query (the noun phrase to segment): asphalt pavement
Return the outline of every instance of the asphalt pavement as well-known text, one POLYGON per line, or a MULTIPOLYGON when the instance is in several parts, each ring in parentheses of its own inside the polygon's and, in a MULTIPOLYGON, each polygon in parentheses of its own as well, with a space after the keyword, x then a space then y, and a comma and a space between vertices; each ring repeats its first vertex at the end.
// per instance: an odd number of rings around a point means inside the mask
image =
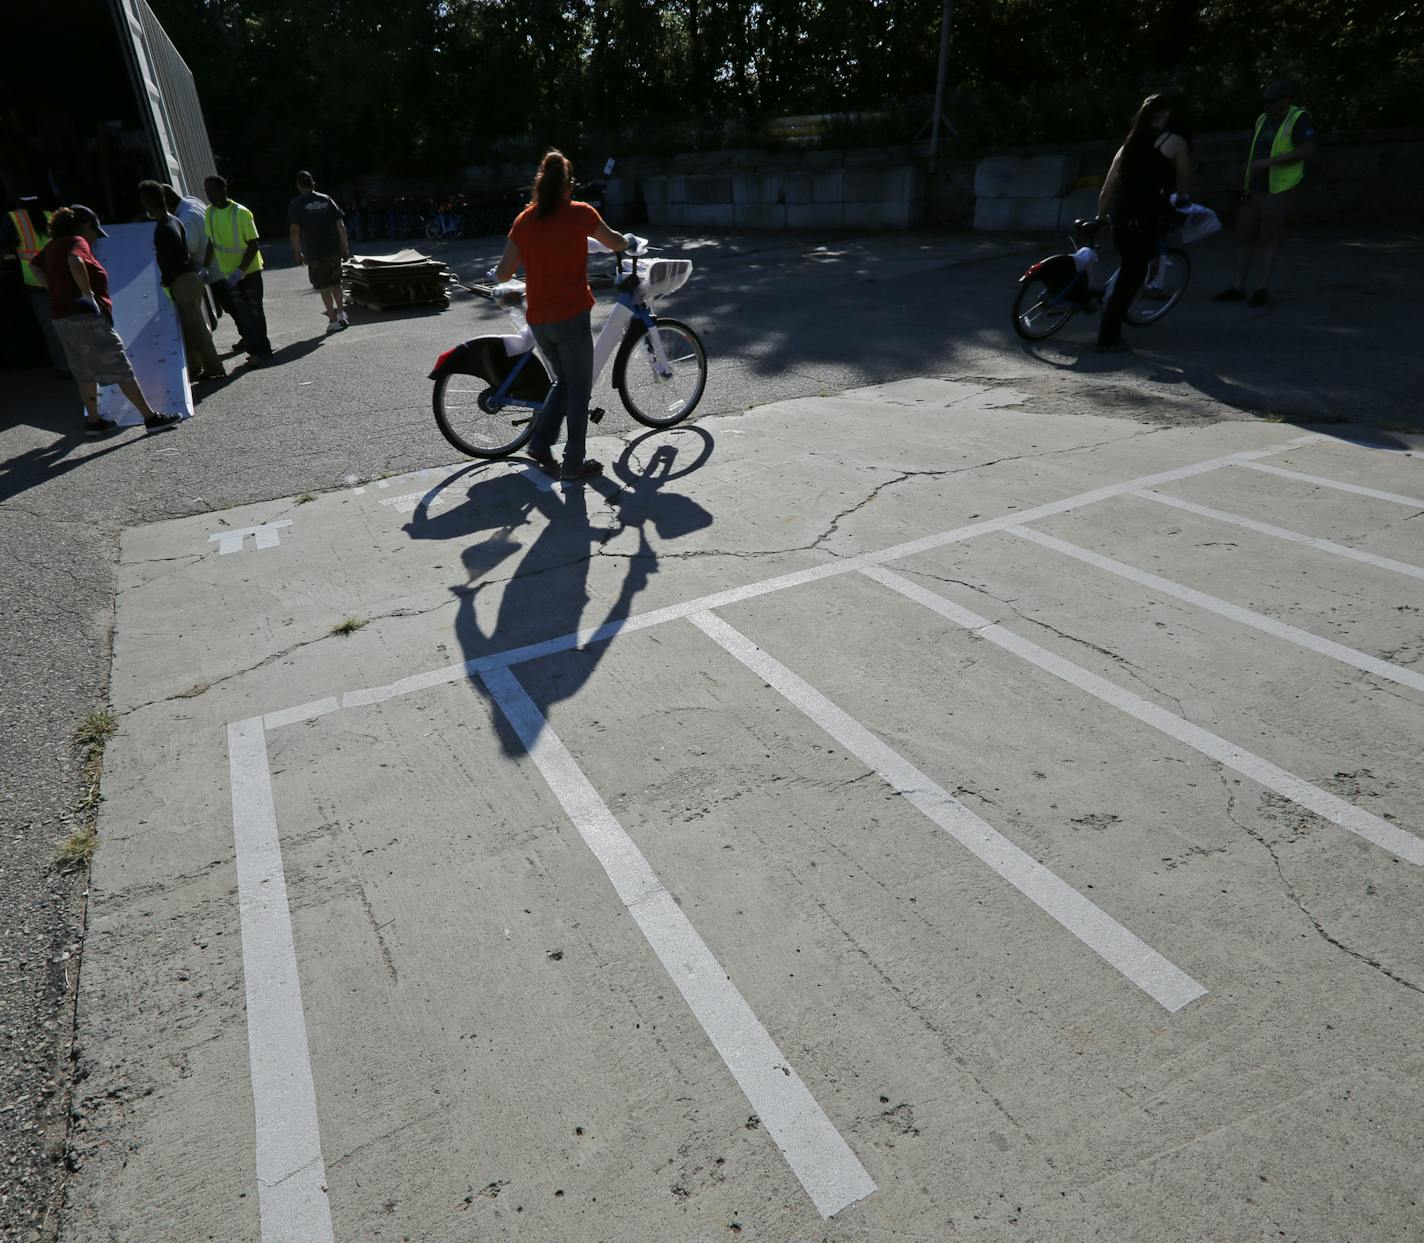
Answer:
MULTIPOLYGON (((5 1240, 53 1234, 55 1173, 64 1166, 69 1011, 85 923, 86 873, 54 870, 54 847, 83 815, 82 757, 70 739, 85 713, 110 701, 110 655, 120 531, 251 505, 290 515, 366 487, 378 506, 381 477, 451 462, 429 414, 427 371, 436 354, 458 338, 501 328, 490 305, 463 297, 443 313, 355 314, 350 332, 326 338, 316 296, 279 260, 268 272, 268 310, 277 357, 263 368, 234 365, 230 381, 202 395, 195 420, 174 432, 90 444, 77 436, 77 403, 68 384, 40 373, 5 373, 0 477, 8 647, 0 710, 0 829, 6 844, 0 911, 7 946, 0 982, 0 1123, 7 1182, 0 1208, 5 1240)), ((1408 294, 1421 251, 1420 238, 1330 235, 1301 239, 1283 261, 1280 297, 1264 312, 1209 304, 1203 296, 1225 280, 1230 249, 1221 241, 1200 247, 1192 294, 1169 321, 1135 335, 1136 354, 1103 358, 1091 352, 1091 323, 1074 323, 1049 344, 1024 348, 1006 327, 1015 279, 1027 259, 1052 248, 1043 240, 926 235, 824 239, 749 236, 658 239, 699 264, 692 281, 665 309, 700 328, 714 363, 700 418, 918 376, 946 376, 982 392, 1011 391, 1025 410, 1074 425, 1068 437, 1080 451, 1096 436, 1111 439, 1153 429, 1205 430, 1222 421, 1308 421, 1340 440, 1407 447, 1419 419, 1408 294)), ((766 509, 786 478, 817 485, 840 423, 800 417, 772 472, 770 451, 741 458, 720 451, 696 477, 717 482, 691 502, 710 515, 746 504, 747 548, 725 553, 730 565, 795 545, 795 524, 829 522, 866 501, 854 488, 816 490, 768 531, 766 509)), ((155 687, 155 699, 204 685, 203 652, 233 641, 210 631, 211 611, 182 598, 118 640, 151 641, 145 660, 187 685, 155 687)), ((105 1085, 76 1103, 85 1138, 69 1150, 83 1204, 103 1204, 103 1172, 84 1181, 83 1166, 94 1159, 96 1125, 84 1120, 137 1092, 121 1066, 87 1062, 81 1047, 78 1064, 105 1085)), ((955 434, 938 430, 900 445, 895 471, 940 470, 955 434)), ((124 728, 114 744, 127 772, 161 774, 183 751, 136 749, 124 728)), ((483 271, 498 248, 492 241, 433 247, 469 278, 483 271)), ((634 430, 605 391, 604 452, 620 454, 634 430)), ((179 876, 188 874, 181 814, 164 807, 179 876)), ((668 538, 623 501, 615 527, 668 538)), ((186 550, 148 573, 182 572, 209 559, 186 550)), ((1021 425, 1006 419, 1003 456, 1022 457, 1021 425)), ((1412 636, 1379 650, 1407 668, 1412 636)), ((1406 526, 1388 550, 1400 564, 1411 560, 1406 526)), ((893 408, 878 433, 892 443, 904 440, 893 408)), ((99 1032, 123 1026, 100 1008, 86 1014, 99 1032)), ((1296 618, 1331 606, 1329 597, 1295 603, 1296 618)), ((257 659, 272 655, 271 617, 257 659)), ((125 712, 148 699, 126 689, 125 712)), ((124 867, 123 858, 101 854, 101 867, 124 867)), ((670 530, 697 517, 685 505, 670 530)), ((793 635, 792 651, 814 641, 793 635)))

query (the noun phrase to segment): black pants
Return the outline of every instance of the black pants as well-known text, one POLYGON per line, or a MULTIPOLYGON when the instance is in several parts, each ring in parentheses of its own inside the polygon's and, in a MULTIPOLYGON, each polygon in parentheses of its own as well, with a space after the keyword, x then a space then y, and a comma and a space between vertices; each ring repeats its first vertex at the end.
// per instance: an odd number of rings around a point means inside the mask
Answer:
POLYGON ((273 353, 268 337, 263 302, 263 280, 261 271, 249 273, 235 288, 227 285, 225 281, 220 281, 211 286, 217 304, 231 316, 248 351, 256 356, 263 357, 273 353))
POLYGON ((1126 311, 1141 288, 1157 248, 1157 233, 1153 224, 1126 220, 1114 226, 1114 241, 1120 257, 1120 269, 1113 294, 1104 309, 1098 337, 1098 346, 1117 345, 1121 339, 1121 327, 1126 311))

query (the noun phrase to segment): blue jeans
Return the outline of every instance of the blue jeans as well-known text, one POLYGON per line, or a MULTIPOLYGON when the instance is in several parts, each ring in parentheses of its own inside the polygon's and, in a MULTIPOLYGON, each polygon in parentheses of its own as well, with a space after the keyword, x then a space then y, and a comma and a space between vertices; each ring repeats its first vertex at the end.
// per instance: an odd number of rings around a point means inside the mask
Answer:
POLYGON ((588 410, 593 376, 593 347, 590 312, 586 311, 569 319, 531 326, 535 338, 553 370, 554 381, 541 412, 536 416, 528 449, 535 456, 549 454, 562 422, 566 425, 563 465, 576 468, 585 461, 588 410))

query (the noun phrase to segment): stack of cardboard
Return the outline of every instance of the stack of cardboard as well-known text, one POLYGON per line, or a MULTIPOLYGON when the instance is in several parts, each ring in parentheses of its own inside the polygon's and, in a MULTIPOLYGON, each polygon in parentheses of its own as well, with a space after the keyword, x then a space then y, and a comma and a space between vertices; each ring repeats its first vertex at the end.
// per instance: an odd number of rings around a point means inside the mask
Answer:
POLYGON ((379 312, 389 308, 424 305, 448 305, 451 286, 458 283, 458 277, 443 263, 410 248, 393 254, 374 256, 358 256, 343 264, 343 279, 348 299, 379 312))

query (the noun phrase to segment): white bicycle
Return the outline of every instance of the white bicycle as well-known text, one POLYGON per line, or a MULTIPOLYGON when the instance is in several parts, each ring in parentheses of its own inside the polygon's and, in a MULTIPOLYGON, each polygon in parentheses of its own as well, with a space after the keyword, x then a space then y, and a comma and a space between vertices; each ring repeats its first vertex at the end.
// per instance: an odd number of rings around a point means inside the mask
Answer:
MULTIPOLYGON (((688 259, 648 258, 647 239, 630 238, 637 245, 614 257, 614 285, 619 294, 594 347, 594 380, 613 358, 612 384, 631 416, 648 427, 668 428, 687 418, 702 398, 707 378, 706 352, 697 333, 684 322, 652 314, 652 303, 684 286, 694 267, 688 259)), ((434 382, 432 402, 437 425, 450 443, 468 455, 483 458, 505 457, 521 448, 530 437, 534 418, 543 408, 551 387, 550 371, 524 316, 524 282, 514 280, 490 287, 470 287, 474 292, 487 293, 505 308, 519 331, 512 335, 475 337, 441 354, 429 376, 434 382)), ((590 253, 608 253, 607 248, 590 238, 590 253)), ((597 423, 605 411, 592 408, 589 421, 597 423)))

